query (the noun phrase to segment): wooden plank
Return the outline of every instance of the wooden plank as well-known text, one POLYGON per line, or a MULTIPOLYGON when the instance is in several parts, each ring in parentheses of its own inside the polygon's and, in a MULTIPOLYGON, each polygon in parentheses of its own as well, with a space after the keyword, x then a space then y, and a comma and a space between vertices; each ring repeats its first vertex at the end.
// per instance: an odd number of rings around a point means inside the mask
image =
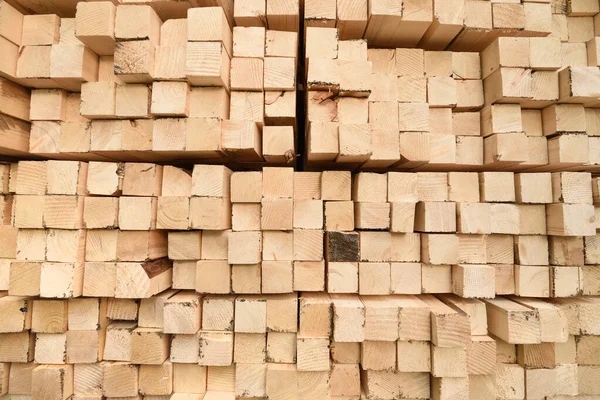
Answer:
POLYGON ((514 343, 533 344, 541 342, 541 329, 539 312, 504 298, 497 298, 495 299, 483 300, 486 302, 488 317, 488 326, 489 332, 510 343, 514 343))

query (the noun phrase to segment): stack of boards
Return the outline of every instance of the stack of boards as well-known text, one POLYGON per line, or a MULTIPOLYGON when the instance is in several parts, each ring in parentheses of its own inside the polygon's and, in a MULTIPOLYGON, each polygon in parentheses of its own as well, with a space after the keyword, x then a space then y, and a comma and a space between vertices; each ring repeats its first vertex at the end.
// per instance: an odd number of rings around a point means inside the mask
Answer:
POLYGON ((79 2, 72 18, 61 18, 54 14, 22 15, 6 2, 0 3, 1 28, 16 28, 17 22, 11 15, 20 15, 19 40, 0 37, 7 49, 0 70, 2 90, 9 99, 23 100, 17 105, 8 104, 0 109, 15 126, 10 140, 0 145, 4 153, 14 155, 33 155, 60 159, 140 161, 203 160, 215 162, 293 165, 296 154, 296 78, 298 43, 298 23, 290 23, 284 9, 270 13, 271 29, 255 26, 231 26, 229 19, 233 17, 222 7, 192 7, 180 18, 163 20, 151 5, 114 5, 111 1, 79 2), (31 92, 22 90, 19 84, 34 88, 31 92), (13 115, 16 107, 21 114, 13 115))
POLYGON ((0 155, 7 161, 0 163, 0 400, 359 400, 433 399, 438 400, 600 400, 600 176, 600 2, 596 0, 145 0, 78 1, 0 0, 0 155))
POLYGON ((2 168, 3 211, 0 315, 0 356, 3 363, 3 391, 10 396, 28 395, 35 399, 120 397, 232 399, 236 398, 303 399, 351 398, 388 399, 541 398, 572 395, 599 395, 600 295, 600 237, 595 215, 600 209, 600 180, 587 172, 363 172, 353 175, 348 171, 298 172, 290 168, 266 167, 259 171, 232 171, 225 166, 198 164, 192 170, 147 163, 55 161, 22 161, 2 168))

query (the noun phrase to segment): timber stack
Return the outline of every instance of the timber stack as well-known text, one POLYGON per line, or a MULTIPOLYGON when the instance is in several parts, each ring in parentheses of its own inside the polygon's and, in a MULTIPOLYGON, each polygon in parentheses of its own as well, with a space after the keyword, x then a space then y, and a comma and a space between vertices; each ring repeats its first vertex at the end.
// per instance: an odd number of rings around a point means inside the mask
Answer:
POLYGON ((480 53, 399 48, 391 49, 368 48, 366 39, 343 40, 340 28, 306 27, 307 85, 307 166, 315 169, 336 166, 347 169, 440 171, 527 170, 547 171, 574 170, 597 171, 600 164, 599 112, 600 72, 596 58, 595 37, 586 43, 562 43, 559 37, 497 37, 480 53), (581 63, 569 55, 578 48, 581 63))
POLYGON ((600 2, 596 0, 54 0, 0 0, 0 400, 360 400, 432 399, 437 400, 600 400, 600 2))
MULTIPOLYGON (((162 19, 154 8, 147 4, 116 5, 111 2, 79 2, 72 18, 61 18, 55 14, 21 16, 23 34, 16 43, 5 41, 12 52, 6 54, 6 70, 0 70, 9 79, 31 88, 31 115, 20 116, 32 125, 10 120, 24 139, 14 143, 15 151, 28 151, 35 155, 59 159, 141 161, 200 159, 215 162, 264 162, 283 165, 293 163, 295 158, 296 112, 296 69, 298 33, 289 22, 284 10, 274 11, 274 28, 233 26, 233 14, 221 7, 197 7, 188 9, 183 18, 162 19)), ((17 11, 4 1, 1 13, 8 17, 17 11)))
POLYGON ((7 244, 2 254, 0 316, 3 323, 0 346, 9 395, 97 397, 174 396, 216 399, 251 398, 352 398, 395 399, 401 393, 408 398, 511 398, 527 392, 527 398, 597 393, 598 341, 600 238, 594 212, 600 210, 598 179, 585 172, 401 172, 352 174, 347 171, 299 172, 289 168, 266 167, 261 171, 232 171, 225 166, 197 164, 191 172, 173 166, 141 163, 58 161, 22 161, 4 169, 5 206, 3 233, 7 244))

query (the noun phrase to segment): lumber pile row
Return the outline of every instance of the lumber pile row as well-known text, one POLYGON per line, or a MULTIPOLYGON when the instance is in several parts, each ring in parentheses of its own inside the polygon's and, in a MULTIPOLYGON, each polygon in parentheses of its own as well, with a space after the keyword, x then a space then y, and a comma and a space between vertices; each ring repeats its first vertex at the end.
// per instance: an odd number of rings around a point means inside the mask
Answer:
MULTIPOLYGON (((191 159, 233 163, 262 162, 286 165, 295 160, 296 102, 296 80, 298 33, 284 30, 277 21, 290 25, 283 10, 274 13, 273 30, 262 27, 231 27, 226 10, 220 7, 201 7, 188 9, 187 18, 162 20, 151 5, 115 5, 108 1, 78 3, 75 18, 60 18, 55 14, 22 16, 12 24, 20 30, 13 43, 3 37, 10 51, 0 67, 0 74, 22 85, 33 88, 27 120, 32 122, 28 150, 34 155, 60 159, 95 160, 152 161, 175 159, 191 159)), ((2 2, 0 16, 4 18, 19 12, 2 2)), ((16 142, 20 137, 3 127, 2 132, 16 142)), ((21 152, 25 151, 20 140, 9 148, 21 152)), ((16 126, 17 133, 26 128, 16 126)), ((24 95, 22 101, 30 100, 24 95)))
POLYGON ((530 37, 559 36, 570 42, 586 42, 594 37, 594 17, 600 12, 600 8, 596 1, 577 0, 539 1, 517 1, 439 0, 405 0, 401 3, 393 3, 383 0, 306 0, 304 8, 304 27, 338 27, 341 40, 367 39, 371 46, 380 48, 417 47, 429 50, 482 51, 499 36, 512 37, 530 37))
MULTIPOLYGON (((266 168, 262 171, 235 172, 219 165, 196 165, 193 171, 147 163, 80 162, 76 161, 23 161, 2 169, 6 192, 3 208, 4 222, 20 230, 7 235, 16 245, 16 259, 44 274, 45 263, 60 263, 71 272, 71 280, 60 287, 86 296, 84 275, 91 274, 88 282, 95 291, 87 294, 121 298, 151 297, 168 287, 172 277, 178 289, 194 289, 202 293, 288 293, 296 291, 324 291, 367 295, 453 293, 465 298, 493 298, 496 294, 532 297, 569 297, 583 294, 600 295, 596 268, 600 261, 600 226, 596 217, 600 212, 600 180, 584 172, 528 173, 496 172, 359 173, 353 177, 348 171, 295 172, 290 168, 266 168), (130 274, 145 285, 129 285, 120 275, 130 274), (113 279, 93 271, 116 269, 113 279), (77 266, 85 262, 92 264, 84 270, 77 266)), ((28 286, 25 292, 40 294, 40 285, 54 291, 60 286, 36 279, 14 282, 28 286)), ((59 291, 61 297, 68 297, 68 291, 59 291)))
POLYGON ((313 169, 328 168, 335 164, 342 168, 448 171, 465 170, 524 170, 555 171, 567 169, 597 171, 600 164, 600 139, 597 128, 599 119, 600 73, 596 59, 595 38, 586 43, 562 43, 559 37, 498 37, 480 53, 472 52, 437 51, 404 48, 388 49, 367 48, 366 40, 340 40, 339 28, 308 27, 306 36, 307 84, 307 165, 313 169))
POLYGON ((221 400, 240 398, 299 399, 426 399, 540 399, 564 396, 600 396, 600 360, 597 355, 600 335, 600 228, 593 213, 600 211, 600 181, 585 172, 526 173, 498 172, 401 172, 352 174, 347 171, 297 172, 290 168, 265 168, 260 171, 233 171, 218 165, 195 165, 192 171, 148 163, 56 161, 25 161, 1 167, 2 211, 0 266, 0 393, 46 399, 121 397, 221 400))
MULTIPOLYGON (((109 0, 116 5, 121 4, 147 5, 151 6, 154 10, 163 20, 179 18, 185 18, 187 14, 188 9, 195 7, 220 6, 224 9, 231 24, 233 24, 233 0, 124 0, 109 0)), ((24 15, 35 14, 55 14, 62 18, 74 18, 79 0, 51 0, 47 1, 29 0, 5 0, 4 3, 7 3, 24 15)))
POLYGON ((552 303, 533 299, 500 298, 486 301, 460 299, 456 296, 395 296, 384 300, 380 298, 336 295, 244 296, 203 296, 190 292, 171 290, 152 300, 142 299, 140 303, 93 298, 47 300, 5 295, 0 301, 0 315, 14 323, 2 326, 0 347, 3 382, 2 391, 9 397, 53 398, 154 397, 177 399, 232 400, 238 398, 308 399, 347 398, 392 399, 409 398, 545 399, 566 397, 594 399, 599 392, 597 377, 600 366, 595 348, 599 337, 597 315, 600 305, 596 298, 576 298, 552 303), (579 312, 574 318, 567 318, 574 308, 579 312))

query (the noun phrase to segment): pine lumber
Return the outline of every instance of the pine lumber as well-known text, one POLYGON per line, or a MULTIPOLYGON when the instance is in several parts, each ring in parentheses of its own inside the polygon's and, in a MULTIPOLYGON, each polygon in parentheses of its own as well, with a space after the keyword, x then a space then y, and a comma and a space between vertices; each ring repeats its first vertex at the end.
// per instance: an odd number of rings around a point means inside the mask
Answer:
POLYGON ((131 361, 131 354, 133 331, 136 327, 135 322, 114 322, 107 326, 104 353, 104 359, 114 361, 131 361))
POLYGON ((457 347, 466 346, 467 342, 465 336, 465 332, 470 332, 470 328, 467 315, 461 311, 458 311, 446 305, 434 297, 430 295, 421 298, 426 305, 430 307, 431 313, 432 334, 431 339, 432 343, 440 347, 457 347))
POLYGON ((163 330, 165 333, 180 334, 195 334, 200 327, 201 302, 199 296, 191 293, 186 293, 182 292, 170 298, 165 302, 164 309, 164 326, 163 330))
POLYGON ((437 50, 441 50, 447 47, 457 34, 462 30, 465 19, 465 0, 461 0, 454 2, 447 2, 433 1, 433 14, 434 18, 432 23, 424 34, 419 43, 419 45, 427 49, 437 50))
POLYGON ((427 30, 433 21, 433 2, 423 2, 411 0, 406 2, 403 8, 403 18, 396 31, 396 35, 402 39, 397 41, 395 44, 396 47, 416 47, 427 30))
POLYGON ((31 392, 32 398, 43 398, 49 396, 56 398, 65 400, 73 394, 73 365, 41 365, 32 370, 32 385, 31 392))
POLYGON ((304 21, 305 29, 312 26, 319 27, 335 27, 336 13, 336 1, 330 0, 322 2, 311 0, 305 2, 304 17, 305 23, 304 21))
POLYGON ((173 389, 173 365, 170 361, 166 361, 161 365, 142 365, 139 369, 139 392, 145 395, 161 395, 170 394, 173 389))
POLYGON ((30 124, 5 114, 0 114, 0 121, 2 121, 2 125, 0 128, 0 137, 2 144, 0 147, 0 152, 7 156, 23 156, 29 152, 29 144, 31 132, 30 124))
POLYGON ((542 342, 565 342, 568 338, 568 324, 566 320, 566 315, 558 308, 538 299, 527 299, 512 297, 511 299, 530 308, 538 311, 540 316, 540 325, 542 342))
POLYGON ((541 342, 541 325, 539 312, 504 298, 498 298, 485 300, 487 309, 488 323, 489 332, 510 343, 535 344, 541 342))
POLYGON ((236 25, 248 27, 262 27, 267 25, 266 2, 259 2, 252 0, 236 3, 234 3, 233 16, 236 25))
POLYGON ((24 17, 22 8, 17 5, 12 5, 7 2, 3 2, 0 6, 0 18, 2 21, 0 31, 0 35, 14 44, 20 47, 21 43, 24 17))
POLYGON ((32 317, 33 319, 32 306, 33 302, 26 297, 16 296, 5 296, 0 299, 0 313, 3 324, 2 333, 19 332, 23 332, 32 327, 32 317), (26 311, 20 311, 24 309, 26 311))
POLYGON ((115 39, 120 41, 133 40, 148 40, 156 46, 160 43, 160 30, 162 23, 161 19, 151 7, 147 5, 122 5, 117 8, 115 20, 115 39))
POLYGON ((171 283, 172 265, 164 259, 140 263, 117 263, 117 284, 115 293, 115 297, 120 298, 144 298, 149 297, 169 287, 171 283))
POLYGON ((492 28, 492 5, 490 4, 467 0, 464 6, 464 28, 455 38, 450 44, 449 49, 453 51, 477 51, 487 44, 485 39, 488 37, 492 28))
POLYGON ((598 275, 596 157, 599 89, 594 24, 599 7, 586 1, 547 3, 405 1, 400 8, 386 1, 304 2, 305 40, 298 41, 301 3, 273 2, 95 2, 30 7, 30 11, 0 1, 0 43, 7 56, 0 68, 0 111, 6 123, 2 152, 5 156, 41 155, 62 161, 23 161, 14 169, 0 166, 0 233, 7 243, 0 247, 0 314, 5 322, 0 343, 0 393, 51 398, 147 397, 200 398, 356 398, 530 398, 595 395, 598 275), (296 73, 306 95, 306 133, 302 128, 296 73), (260 167, 290 165, 297 155, 305 158, 298 169, 260 167), (55 369, 74 376, 73 388, 54 374, 55 369), (298 42, 304 47, 305 60, 297 70, 298 42), (304 134, 306 150, 294 144, 304 134))
POLYGON ((384 1, 379 2, 373 2, 368 4, 369 10, 369 18, 366 30, 364 36, 370 44, 382 47, 394 47, 393 36, 394 33, 402 21, 403 11, 401 7, 394 7, 384 1))
POLYGON ((280 2, 270 0, 272 1, 267 1, 266 9, 267 15, 267 22, 271 30, 297 32, 299 29, 299 19, 300 3, 296 1, 290 1, 280 2))
MULTIPOLYGON (((0 112, 3 114, 26 121, 30 121, 30 116, 29 105, 31 101, 31 96, 30 91, 23 87, 4 78, 0 78, 0 112)), ((2 6, 10 7, 5 1, 2 6)))
POLYGON ((172 290, 168 290, 154 297, 141 300, 138 312, 138 326, 144 328, 164 328, 164 309, 165 303, 169 298, 174 296, 177 292, 172 290))
POLYGON ((91 2, 90 4, 82 3, 77 3, 77 12, 75 18, 75 33, 76 37, 98 55, 102 56, 113 55, 115 44, 115 33, 116 11, 117 7, 111 2, 91 2))
POLYGON ((361 373, 361 377, 365 387, 364 389, 367 395, 373 397, 390 398, 396 393, 404 393, 408 396, 423 397, 430 397, 429 374, 421 372, 376 371, 370 371, 368 370, 361 373))

